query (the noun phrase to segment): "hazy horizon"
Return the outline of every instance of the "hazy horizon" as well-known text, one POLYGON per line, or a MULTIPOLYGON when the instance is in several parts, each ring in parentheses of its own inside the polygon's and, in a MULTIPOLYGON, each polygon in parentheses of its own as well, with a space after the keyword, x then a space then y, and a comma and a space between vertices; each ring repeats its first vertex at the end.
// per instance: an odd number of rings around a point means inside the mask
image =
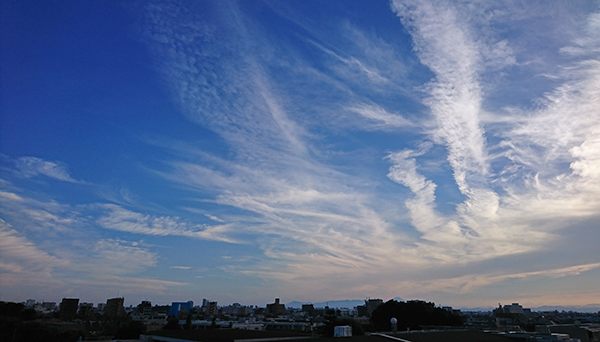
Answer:
MULTIPOLYGON (((363 305, 367 299, 381 299, 384 303, 393 300, 405 302, 410 301, 421 301, 432 302, 422 298, 405 299, 398 297, 388 299, 372 297, 363 299, 341 299, 327 300, 322 302, 293 300, 291 301, 280 301, 280 303, 285 305, 287 309, 301 309, 302 305, 307 304, 312 304, 317 309, 322 309, 326 307, 335 308, 343 308, 354 309, 359 305, 363 305)), ((597 313, 600 309, 600 304, 589 304, 585 305, 558 306, 548 305, 544 305, 537 307, 522 307, 525 309, 530 309, 535 312, 544 311, 552 311, 556 310, 563 311, 575 311, 585 313, 597 313)), ((453 309, 458 309, 466 311, 492 311, 500 306, 510 305, 515 303, 499 303, 495 306, 473 307, 453 307, 453 309)), ((145 299, 145 301, 150 301, 153 306, 169 306, 176 302, 178 303, 192 301, 195 307, 202 307, 202 300, 195 300, 187 299, 161 303, 153 302, 150 297, 145 299)), ((241 303, 237 302, 223 303, 217 303, 218 307, 226 307, 235 304, 239 304, 243 306, 266 307, 267 303, 272 305, 273 301, 262 303, 241 303)), ((37 300, 33 298, 28 298, 28 300, 32 299, 39 303, 48 302, 55 302, 59 306, 62 299, 56 300, 37 300)), ((136 307, 141 303, 129 303, 124 297, 124 307, 136 307)), ((80 303, 90 303, 84 298, 78 298, 80 303)), ((98 303, 93 302, 95 308, 99 304, 106 304, 106 300, 98 303)), ((445 307, 445 303, 434 303, 438 307, 445 307)), ((209 301, 215 301, 211 299, 203 298, 209 301)), ((18 302, 25 303, 25 300, 18 302)), ((69 298, 77 298, 75 297, 66 297, 69 298)))

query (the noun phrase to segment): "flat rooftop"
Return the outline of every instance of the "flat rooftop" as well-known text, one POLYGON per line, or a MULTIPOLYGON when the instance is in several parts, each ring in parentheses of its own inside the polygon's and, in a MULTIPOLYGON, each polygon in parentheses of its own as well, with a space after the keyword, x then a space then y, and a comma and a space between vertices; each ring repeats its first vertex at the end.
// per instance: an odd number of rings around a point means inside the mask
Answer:
MULTIPOLYGON (((230 342, 248 340, 261 340, 274 342, 279 341, 299 341, 322 342, 326 341, 349 342, 390 342, 395 340, 383 336, 375 335, 369 335, 346 337, 313 337, 310 335, 290 332, 272 331, 258 331, 234 329, 209 329, 205 330, 156 331, 145 334, 148 336, 160 336, 191 341, 210 342, 230 342)), ((447 331, 443 332, 428 332, 398 333, 390 336, 400 339, 412 342, 513 342, 517 341, 511 338, 477 331, 447 331)))

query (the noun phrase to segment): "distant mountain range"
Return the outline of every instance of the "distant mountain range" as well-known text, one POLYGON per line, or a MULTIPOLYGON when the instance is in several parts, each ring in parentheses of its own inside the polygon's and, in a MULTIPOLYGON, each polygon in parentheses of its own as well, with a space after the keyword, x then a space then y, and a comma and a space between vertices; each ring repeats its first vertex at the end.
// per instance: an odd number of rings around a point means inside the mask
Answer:
MULTIPOLYGON (((600 304, 591 304, 583 306, 551 306, 531 307, 530 309, 537 312, 544 311, 566 311, 585 312, 589 313, 596 312, 600 312, 600 304)), ((460 308, 461 311, 491 311, 497 307, 488 307, 486 308, 460 308)))
POLYGON ((588 304, 590 305, 580 306, 545 306, 534 308, 532 308, 532 311, 566 311, 589 312, 600 312, 600 304, 588 304))
MULTIPOLYGON (((365 301, 364 299, 354 299, 350 300, 335 300, 320 302, 307 302, 293 301, 285 305, 289 308, 301 309, 303 304, 313 304, 315 308, 323 308, 327 306, 330 308, 354 308, 360 305, 364 305, 365 301)), ((532 307, 531 311, 566 311, 587 312, 591 313, 594 312, 600 312, 600 304, 591 304, 583 306, 550 306, 532 307)), ((492 311, 496 307, 481 307, 479 308, 458 308, 462 311, 492 311)), ((405 300, 399 297, 395 297, 394 300, 399 301, 403 301, 405 300)), ((384 300, 385 303, 388 300, 384 300)))
MULTIPOLYGON (((350 300, 336 300, 321 302, 307 302, 293 301, 286 304, 286 307, 300 309, 303 304, 313 304, 315 308, 323 308, 327 306, 330 308, 349 308, 351 309, 360 305, 364 305, 365 301, 364 299, 359 300, 355 299, 350 300)), ((405 301, 399 297, 395 297, 394 300, 399 301, 405 301)), ((388 300, 384 300, 385 303, 388 300)))

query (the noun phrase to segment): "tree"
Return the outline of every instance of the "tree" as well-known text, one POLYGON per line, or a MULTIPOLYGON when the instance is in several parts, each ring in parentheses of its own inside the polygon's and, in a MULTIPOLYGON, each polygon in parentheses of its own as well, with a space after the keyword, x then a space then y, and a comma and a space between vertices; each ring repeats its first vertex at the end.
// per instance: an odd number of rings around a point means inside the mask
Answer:
POLYGON ((138 339, 141 334, 145 333, 146 327, 142 322, 138 321, 130 321, 129 324, 121 326, 117 331, 114 337, 116 339, 138 339))
POLYGON ((179 321, 177 318, 171 317, 168 320, 167 324, 163 327, 163 330, 180 330, 179 321))
POLYGON ((42 322, 33 321, 36 315, 35 310, 25 308, 24 304, 8 302, 0 302, 0 341, 27 342, 75 342, 81 337, 85 337, 85 331, 78 329, 65 331, 61 331, 42 322))
POLYGON ((427 325, 450 326, 459 326, 463 324, 461 316, 440 308, 436 308, 434 302, 416 301, 400 302, 393 300, 387 302, 378 306, 373 312, 371 316, 371 322, 375 329, 379 331, 387 331, 391 330, 391 325, 390 321, 394 316, 398 321, 397 326, 399 330, 405 330, 408 328, 415 330, 427 325))
POLYGON ((334 335, 335 326, 345 326, 347 325, 352 327, 352 335, 364 335, 364 330, 361 324, 352 319, 342 319, 337 317, 338 312, 334 310, 327 308, 324 314, 325 324, 321 327, 319 332, 321 335, 329 337, 334 335))
POLYGON ((186 322, 184 326, 185 331, 186 330, 190 330, 192 327, 192 317, 191 313, 189 314, 188 314, 186 318, 186 322))
POLYGON ((219 324, 218 326, 216 322, 216 317, 213 317, 212 320, 211 324, 209 328, 212 329, 216 329, 220 328, 219 324))

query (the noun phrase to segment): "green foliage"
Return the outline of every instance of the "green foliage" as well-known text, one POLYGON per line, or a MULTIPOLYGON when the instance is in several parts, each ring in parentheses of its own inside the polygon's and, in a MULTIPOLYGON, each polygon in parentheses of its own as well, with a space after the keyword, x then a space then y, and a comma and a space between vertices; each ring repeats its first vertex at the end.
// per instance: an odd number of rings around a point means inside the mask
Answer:
POLYGON ((335 326, 345 326, 347 325, 352 327, 352 332, 353 336, 360 335, 364 335, 364 329, 361 324, 352 319, 345 318, 341 318, 337 317, 338 312, 330 309, 326 309, 324 315, 325 321, 325 325, 320 328, 319 333, 320 335, 330 337, 334 335, 335 326))
POLYGON ((19 303, 9 302, 0 302, 0 317, 11 317, 25 321, 34 320, 36 317, 36 313, 34 309, 26 308, 23 304, 19 303))
POLYGON ((461 316, 440 308, 436 308, 434 302, 416 301, 400 302, 393 300, 387 302, 378 306, 373 312, 371 316, 371 322, 375 330, 380 331, 391 331, 391 325, 390 321, 394 316, 398 321, 397 326, 398 330, 405 330, 409 328, 413 330, 419 329, 424 326, 432 325, 441 326, 459 326, 463 324, 461 316))
POLYGON ((163 330, 180 330, 179 321, 177 318, 171 317, 168 320, 167 324, 163 327, 163 330))
POLYGON ((42 323, 28 321, 24 322, 20 320, 11 320, 6 317, 0 317, 0 341, 29 342, 74 342, 78 340, 80 336, 85 336, 85 332, 82 330, 71 330, 61 332, 54 328, 42 323))
MULTIPOLYGON (((80 337, 84 337, 86 336, 84 331, 82 330, 67 330, 69 331, 58 332, 56 335, 56 339, 53 341, 62 342, 73 342, 78 341, 80 337)), ((47 339, 42 340, 45 342, 50 341, 47 339)))
POLYGON ((213 317, 212 320, 211 324, 209 328, 210 329, 219 329, 220 327, 221 326, 217 325, 216 321, 216 317, 213 317))
MULTIPOLYGON (((108 318, 103 318, 99 321, 94 321, 94 325, 88 321, 84 324, 75 324, 70 330, 60 330, 54 326, 47 324, 43 320, 33 321, 36 317, 35 310, 25 308, 23 304, 7 302, 0 302, 0 341, 29 342, 75 342, 81 337, 86 338, 99 333, 109 338, 113 336, 120 339, 138 339, 139 335, 145 332, 145 327, 140 321, 132 321, 130 317, 108 318), (85 330, 81 329, 85 326, 85 330)), ((69 328, 65 326, 61 326, 62 329, 69 328)))
POLYGON ((22 310, 20 317, 23 321, 30 321, 35 320, 37 315, 35 310, 30 308, 29 308, 22 310))
POLYGON ((138 321, 130 321, 129 324, 121 326, 117 331, 114 336, 115 339, 138 339, 140 335, 146 332, 146 327, 142 322, 138 321))
POLYGON ((190 330, 192 327, 192 314, 188 314, 186 320, 186 324, 185 322, 184 329, 186 330, 190 330))

